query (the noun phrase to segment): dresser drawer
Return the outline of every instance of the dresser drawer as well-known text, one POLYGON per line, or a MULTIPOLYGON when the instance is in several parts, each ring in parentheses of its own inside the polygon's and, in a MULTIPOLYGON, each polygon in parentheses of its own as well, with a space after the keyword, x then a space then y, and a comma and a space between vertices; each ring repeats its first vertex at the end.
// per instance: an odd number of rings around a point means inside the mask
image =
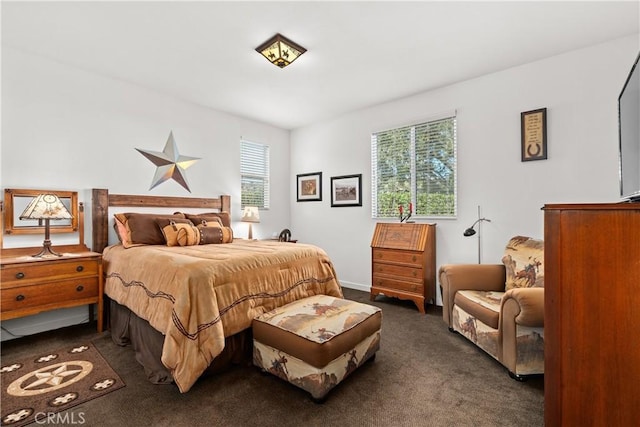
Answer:
POLYGON ((423 263, 423 255, 421 252, 384 249, 374 248, 372 252, 372 261, 377 262, 381 261, 390 262, 421 267, 423 263))
POLYGON ((382 276, 378 274, 374 273, 372 282, 374 287, 379 288, 386 288, 396 290, 406 291, 422 295, 424 291, 423 283, 409 280, 401 280, 391 279, 387 277, 382 276))
POLYGON ((1 308, 2 312, 18 310, 34 307, 53 305, 58 305, 62 302, 87 299, 93 298, 98 299, 99 291, 99 281, 97 276, 92 277, 76 278, 72 279, 27 286, 14 287, 2 290, 1 297, 1 308))
POLYGON ((7 286, 3 286, 10 282, 19 282, 14 285, 18 285, 23 282, 28 282, 45 278, 48 279, 65 278, 98 275, 99 261, 88 259, 82 259, 74 260, 67 260, 51 262, 12 265, 2 265, 1 280, 4 290, 7 286))
POLYGON ((423 269, 420 267, 415 267, 374 261, 372 265, 373 267, 373 273, 388 276, 397 276, 409 278, 422 281, 423 277, 423 269))

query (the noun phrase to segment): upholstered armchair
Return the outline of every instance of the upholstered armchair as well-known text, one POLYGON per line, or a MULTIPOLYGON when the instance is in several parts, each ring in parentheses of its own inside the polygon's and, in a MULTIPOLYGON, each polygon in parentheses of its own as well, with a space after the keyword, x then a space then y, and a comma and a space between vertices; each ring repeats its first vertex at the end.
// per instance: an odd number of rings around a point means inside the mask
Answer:
POLYGON ((523 380, 529 375, 544 373, 544 304, 543 241, 517 235, 508 242, 501 264, 451 264, 440 266, 439 275, 443 305, 443 319, 451 332, 457 332, 475 344, 507 368, 510 376, 518 380, 523 380))

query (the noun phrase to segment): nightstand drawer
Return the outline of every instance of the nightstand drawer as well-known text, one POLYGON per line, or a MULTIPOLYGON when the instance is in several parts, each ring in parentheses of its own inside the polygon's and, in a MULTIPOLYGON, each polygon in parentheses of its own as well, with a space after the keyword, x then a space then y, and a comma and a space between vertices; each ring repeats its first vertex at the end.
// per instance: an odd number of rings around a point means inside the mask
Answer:
POLYGON ((419 252, 373 248, 372 261, 375 262, 380 261, 391 262, 408 265, 413 265, 420 267, 423 262, 423 254, 419 252))
POLYGON ((15 287, 2 290, 1 299, 1 309, 3 313, 5 312, 34 307, 65 304, 66 302, 76 300, 93 299, 98 300, 99 290, 99 281, 97 276, 92 277, 77 278, 55 282, 26 286, 15 287))
POLYGON ((377 273, 382 275, 397 276, 410 278, 422 281, 423 275, 423 269, 420 267, 414 267, 373 261, 373 274, 377 273))
POLYGON ((405 291, 422 295, 424 290, 424 287, 422 283, 408 280, 406 281, 400 280, 396 280, 381 276, 374 273, 372 282, 374 287, 379 288, 386 288, 396 290, 405 291))
POLYGON ((51 262, 33 263, 29 264, 7 265, 2 265, 1 280, 4 290, 9 282, 18 282, 11 285, 19 285, 19 283, 32 281, 32 280, 64 278, 98 275, 99 264, 98 260, 85 259, 74 259, 51 262))

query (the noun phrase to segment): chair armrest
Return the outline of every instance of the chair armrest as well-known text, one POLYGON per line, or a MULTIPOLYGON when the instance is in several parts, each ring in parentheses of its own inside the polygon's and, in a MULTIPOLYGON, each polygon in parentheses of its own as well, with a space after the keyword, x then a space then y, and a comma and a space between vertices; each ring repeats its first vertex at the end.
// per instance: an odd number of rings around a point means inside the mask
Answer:
MULTIPOLYGON (((506 291, 501 302, 499 325, 499 333, 498 340, 502 353, 500 359, 503 364, 511 373, 518 374, 519 353, 520 353, 534 350, 526 350, 521 347, 518 340, 518 326, 537 327, 544 327, 544 288, 517 288, 506 291)), ((539 354, 534 357, 544 357, 539 354)))
POLYGON ((512 289, 506 292, 501 302, 501 315, 505 321, 512 322, 519 325, 533 327, 544 327, 544 288, 536 287, 534 288, 518 288, 512 289))
POLYGON ((448 326, 452 328, 451 317, 455 294, 459 290, 472 290, 493 291, 504 292, 506 277, 506 270, 503 264, 445 264, 440 267, 439 272, 439 279, 442 292, 443 312, 443 319, 448 326))

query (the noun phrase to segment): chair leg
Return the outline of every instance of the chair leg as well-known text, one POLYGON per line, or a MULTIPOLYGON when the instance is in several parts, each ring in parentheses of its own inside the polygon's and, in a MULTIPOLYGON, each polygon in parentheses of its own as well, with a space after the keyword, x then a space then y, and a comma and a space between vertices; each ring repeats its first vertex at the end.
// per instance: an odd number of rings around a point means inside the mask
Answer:
POLYGON ((510 377, 515 380, 519 382, 526 382, 528 378, 526 377, 528 376, 524 376, 516 374, 510 371, 508 371, 510 377))

